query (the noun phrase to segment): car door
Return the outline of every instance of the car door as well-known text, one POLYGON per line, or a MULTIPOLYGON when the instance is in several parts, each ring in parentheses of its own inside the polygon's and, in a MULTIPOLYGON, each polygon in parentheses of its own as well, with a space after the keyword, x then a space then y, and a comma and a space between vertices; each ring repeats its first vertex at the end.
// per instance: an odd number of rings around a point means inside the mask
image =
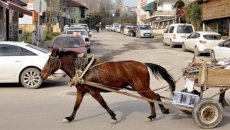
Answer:
POLYGON ((164 35, 164 39, 165 43, 169 45, 170 44, 170 40, 173 33, 175 27, 174 26, 170 26, 168 32, 167 31, 164 35))
POLYGON ((189 36, 188 37, 184 42, 186 47, 186 49, 191 50, 193 50, 194 46, 194 44, 196 33, 195 32, 193 33, 189 36))
POLYGON ((228 58, 229 60, 230 56, 230 40, 225 41, 221 46, 219 46, 218 51, 216 51, 216 55, 215 53, 216 57, 219 57, 221 59, 228 58))
MULTIPOLYGON (((20 48, 17 46, 5 44, 1 44, 0 47, 0 61, 4 61, 5 62, 0 62, 0 82, 18 82, 16 81, 21 69, 24 64, 23 62, 24 58, 21 54, 20 48)), ((31 61, 33 61, 32 59, 31 61)))

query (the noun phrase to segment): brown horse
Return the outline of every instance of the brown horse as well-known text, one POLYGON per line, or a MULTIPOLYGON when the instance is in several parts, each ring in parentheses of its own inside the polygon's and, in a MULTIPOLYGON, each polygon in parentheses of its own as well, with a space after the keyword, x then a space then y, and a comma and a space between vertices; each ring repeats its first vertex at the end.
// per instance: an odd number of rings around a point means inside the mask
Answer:
MULTIPOLYGON (((153 74, 157 77, 163 78, 169 85, 172 92, 175 90, 175 82, 173 78, 169 74, 166 69, 158 65, 150 63, 142 63, 135 61, 128 61, 108 62, 104 62, 104 63, 97 59, 95 59, 91 67, 83 77, 84 81, 88 81, 97 83, 109 86, 113 86, 112 89, 121 90, 119 89, 125 88, 129 86, 135 91, 142 96, 154 100, 161 101, 160 96, 152 91, 149 86, 150 84, 150 75, 147 68, 149 67, 152 71, 153 74)), ((55 72, 56 70, 61 69, 72 79, 75 75, 75 68, 80 65, 75 62, 79 58, 76 53, 72 52, 64 52, 54 48, 46 64, 41 72, 41 78, 45 79, 51 74, 55 72)), ((83 84, 79 84, 75 87, 77 88, 76 100, 74 108, 72 114, 64 119, 65 122, 70 122, 73 120, 85 94, 88 93, 99 102, 104 109, 109 113, 112 119, 113 123, 116 123, 116 119, 115 114, 107 105, 100 93, 101 92, 105 92, 104 90, 83 84)), ((151 115, 146 118, 150 121, 156 117, 155 107, 153 102, 149 102, 151 109, 151 115)), ((164 107, 164 106, 159 104, 162 113, 167 114, 169 113, 169 110, 164 107)))

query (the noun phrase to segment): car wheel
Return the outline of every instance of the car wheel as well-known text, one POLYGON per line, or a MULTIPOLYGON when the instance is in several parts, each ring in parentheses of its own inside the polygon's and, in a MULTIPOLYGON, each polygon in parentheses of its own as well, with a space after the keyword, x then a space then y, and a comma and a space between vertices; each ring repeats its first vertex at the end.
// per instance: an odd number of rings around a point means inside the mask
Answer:
POLYGON ((196 46, 194 50, 195 56, 200 56, 200 53, 197 47, 196 46))
POLYGON ((87 53, 90 53, 91 51, 91 49, 89 48, 87 48, 87 53))
POLYGON ((129 35, 132 37, 135 35, 132 33, 129 35))
POLYGON ((211 61, 216 61, 215 54, 213 50, 210 52, 210 55, 211 61))
POLYGON ((187 50, 185 44, 183 42, 182 47, 182 49, 185 53, 187 50))
POLYGON ((34 68, 28 68, 26 69, 21 73, 20 78, 20 82, 25 88, 34 89, 39 88, 41 85, 43 81, 41 77, 40 76, 40 71, 38 69, 34 68))

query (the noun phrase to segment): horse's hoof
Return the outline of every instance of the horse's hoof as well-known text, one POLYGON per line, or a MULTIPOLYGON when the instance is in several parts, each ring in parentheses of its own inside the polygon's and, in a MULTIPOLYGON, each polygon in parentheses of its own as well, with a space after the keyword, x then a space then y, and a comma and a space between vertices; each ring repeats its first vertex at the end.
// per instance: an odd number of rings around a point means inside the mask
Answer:
POLYGON ((62 121, 62 123, 69 123, 70 121, 68 119, 64 118, 62 121))
POLYGON ((145 122, 152 122, 152 119, 151 118, 147 118, 146 117, 145 122))
POLYGON ((166 114, 170 114, 170 113, 169 109, 166 109, 161 113, 166 114))
POLYGON ((111 119, 110 123, 112 124, 116 124, 117 122, 117 120, 115 119, 111 119))

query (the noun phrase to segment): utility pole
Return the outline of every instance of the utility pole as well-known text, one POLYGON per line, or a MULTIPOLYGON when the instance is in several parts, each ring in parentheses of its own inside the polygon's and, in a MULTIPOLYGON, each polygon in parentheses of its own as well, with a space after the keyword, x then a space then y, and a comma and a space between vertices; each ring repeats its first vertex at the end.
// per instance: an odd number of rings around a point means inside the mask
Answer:
POLYGON ((37 39, 36 43, 38 47, 39 44, 41 39, 40 34, 40 19, 41 5, 41 0, 39 0, 39 7, 38 16, 37 29, 37 36, 36 34, 37 38, 37 39))

